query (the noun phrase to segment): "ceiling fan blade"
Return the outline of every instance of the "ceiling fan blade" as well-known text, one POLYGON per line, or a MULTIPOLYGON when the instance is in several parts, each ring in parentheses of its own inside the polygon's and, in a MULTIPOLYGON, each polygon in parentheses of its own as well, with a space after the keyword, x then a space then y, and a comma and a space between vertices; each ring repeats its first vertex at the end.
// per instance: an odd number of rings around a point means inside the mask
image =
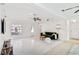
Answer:
POLYGON ((73 7, 61 10, 61 11, 65 12, 63 11, 67 11, 75 8, 79 8, 79 6, 74 6, 76 7, 73 7))
POLYGON ((79 9, 74 12, 75 13, 79 12, 79 9))

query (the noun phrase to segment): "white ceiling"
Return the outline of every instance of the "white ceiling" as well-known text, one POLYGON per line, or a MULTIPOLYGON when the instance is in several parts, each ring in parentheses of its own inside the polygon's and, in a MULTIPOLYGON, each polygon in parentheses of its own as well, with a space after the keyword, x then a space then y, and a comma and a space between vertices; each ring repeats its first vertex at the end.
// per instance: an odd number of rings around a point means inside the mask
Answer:
POLYGON ((79 9, 79 7, 77 8, 76 8, 63 12, 61 10, 74 7, 77 6, 79 6, 79 3, 42 3, 38 5, 41 6, 42 8, 42 6, 47 9, 49 9, 47 10, 52 12, 50 13, 53 13, 63 17, 71 20, 74 19, 79 19, 79 11, 78 13, 74 13, 75 11, 79 9))
MULTIPOLYGON (((63 17, 63 18, 71 20, 76 19, 78 20, 79 18, 79 12, 74 14, 75 11, 79 9, 79 8, 75 8, 67 11, 66 12, 62 12, 61 10, 69 8, 76 6, 79 6, 79 3, 28 3, 24 4, 20 3, 14 4, 16 3, 11 3, 9 4, 10 3, 6 4, 7 13, 6 11, 7 16, 15 18, 13 17, 17 17, 17 15, 21 17, 21 16, 25 17, 24 16, 26 17, 26 15, 36 13, 40 15, 42 16, 40 17, 45 17, 43 18, 49 17, 49 16, 54 18, 54 17, 58 19, 60 18, 58 17, 63 17), (55 15, 59 16, 57 17, 53 16, 55 15)), ((0 12, 1 14, 1 10, 0 12)), ((1 8, 1 7, 0 6, 0 8, 1 8)))

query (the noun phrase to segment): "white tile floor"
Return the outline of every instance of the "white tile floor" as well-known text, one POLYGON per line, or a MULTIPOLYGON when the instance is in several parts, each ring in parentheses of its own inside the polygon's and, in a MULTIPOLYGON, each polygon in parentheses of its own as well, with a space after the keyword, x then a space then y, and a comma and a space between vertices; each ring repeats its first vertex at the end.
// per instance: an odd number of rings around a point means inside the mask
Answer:
POLYGON ((68 45, 68 43, 64 43, 62 42, 64 41, 55 40, 57 41, 53 40, 49 43, 48 43, 45 41, 35 40, 32 38, 28 38, 26 39, 20 39, 16 40, 18 39, 12 40, 13 48, 14 55, 79 55, 79 45, 77 44, 73 45, 69 43, 68 45), (63 45, 61 44, 63 43, 63 45))
POLYGON ((71 55, 79 55, 79 45, 76 44, 75 46, 74 44, 69 53, 71 55))
POLYGON ((26 39, 22 39, 16 40, 12 40, 13 47, 14 55, 29 55, 27 54, 32 55, 36 55, 43 54, 47 52, 51 49, 60 44, 62 41, 56 41, 52 40, 50 43, 44 42, 46 41, 35 40, 32 38, 28 38, 26 39))

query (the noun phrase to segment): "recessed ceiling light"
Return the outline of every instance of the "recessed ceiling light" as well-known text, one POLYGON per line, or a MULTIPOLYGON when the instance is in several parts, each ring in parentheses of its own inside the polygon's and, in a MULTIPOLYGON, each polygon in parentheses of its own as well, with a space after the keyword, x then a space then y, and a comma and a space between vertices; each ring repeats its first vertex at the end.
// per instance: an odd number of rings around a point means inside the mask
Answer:
POLYGON ((71 21, 74 23, 77 21, 75 19, 71 21))

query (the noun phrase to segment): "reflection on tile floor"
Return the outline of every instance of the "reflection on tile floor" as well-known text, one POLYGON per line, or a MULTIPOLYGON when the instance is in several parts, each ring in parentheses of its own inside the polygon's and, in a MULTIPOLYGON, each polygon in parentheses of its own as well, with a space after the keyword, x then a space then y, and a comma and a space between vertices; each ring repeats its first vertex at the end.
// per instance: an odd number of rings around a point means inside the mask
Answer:
POLYGON ((69 54, 74 55, 79 55, 79 45, 77 44, 78 45, 73 45, 72 49, 71 49, 69 54))
POLYGON ((75 40, 69 40, 71 41, 64 42, 58 46, 53 49, 49 50, 46 54, 47 55, 79 55, 79 41, 75 40))
POLYGON ((35 40, 34 41, 31 39, 25 40, 21 39, 23 40, 13 40, 14 44, 13 42, 14 50, 14 54, 17 55, 79 55, 79 41, 77 40, 61 41, 52 41, 49 43, 43 41, 35 40), (23 42, 22 43, 22 41, 23 41, 23 42), (19 44, 19 45, 18 46, 18 44, 19 44))
POLYGON ((16 40, 12 40, 13 47, 14 55, 40 55, 44 54, 50 50, 51 49, 52 49, 61 43, 63 41, 53 41, 53 40, 49 43, 44 41, 36 40, 29 38, 28 39, 24 39, 16 40))

